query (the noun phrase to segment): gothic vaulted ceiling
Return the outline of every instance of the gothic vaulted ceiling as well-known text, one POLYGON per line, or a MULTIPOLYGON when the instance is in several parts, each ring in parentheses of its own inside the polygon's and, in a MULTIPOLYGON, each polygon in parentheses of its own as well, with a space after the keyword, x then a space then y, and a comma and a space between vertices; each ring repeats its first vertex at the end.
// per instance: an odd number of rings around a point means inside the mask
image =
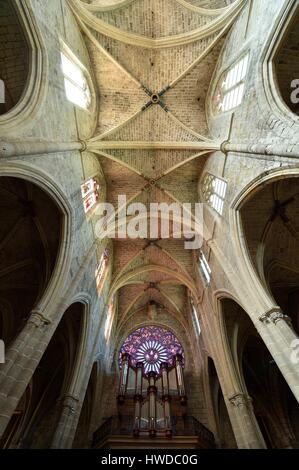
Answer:
MULTIPOLYGON (((128 202, 141 202, 148 206, 150 202, 181 203, 195 203, 198 199, 197 184, 209 154, 214 148, 208 129, 205 111, 205 102, 213 73, 225 36, 245 1, 210 0, 100 0, 90 1, 68 0, 83 34, 90 53, 100 100, 97 132, 90 144, 100 160, 108 188, 108 203, 117 204, 118 195, 126 195, 128 202)), ((176 239, 170 234, 169 239, 152 239, 134 240, 117 238, 114 242, 114 270, 111 293, 119 291, 119 323, 124 325, 128 317, 145 309, 155 301, 158 316, 161 309, 174 316, 184 325, 186 321, 185 310, 188 288, 196 295, 192 251, 184 248, 184 238, 176 239)))

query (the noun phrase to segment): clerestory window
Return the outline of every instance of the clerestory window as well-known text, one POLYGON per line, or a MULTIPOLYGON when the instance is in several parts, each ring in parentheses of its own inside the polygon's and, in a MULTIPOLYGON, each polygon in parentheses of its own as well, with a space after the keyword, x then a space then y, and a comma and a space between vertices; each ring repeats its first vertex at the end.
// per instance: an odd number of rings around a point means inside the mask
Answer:
POLYGON ((200 249, 199 262, 199 267, 202 274, 207 284, 209 284, 211 280, 211 276, 212 272, 210 268, 209 264, 203 252, 200 249))
POLYGON ((198 317, 197 311, 194 304, 192 297, 190 300, 192 309, 191 310, 192 317, 192 321, 196 336, 199 337, 201 333, 201 328, 198 317))
POLYGON ((84 67, 69 49, 65 46, 61 52, 61 64, 64 77, 64 81, 66 96, 68 100, 77 106, 83 109, 88 109, 91 103, 91 94, 86 75, 84 67))
POLYGON ((222 216, 223 211, 225 198, 227 189, 227 182, 222 179, 211 174, 207 173, 204 178, 202 184, 202 194, 205 202, 206 202, 215 210, 222 216))
POLYGON ((229 111, 239 106, 243 99, 245 88, 245 81, 247 73, 249 61, 249 53, 248 53, 239 60, 239 61, 223 74, 216 89, 214 97, 214 105, 213 107, 216 114, 229 111))

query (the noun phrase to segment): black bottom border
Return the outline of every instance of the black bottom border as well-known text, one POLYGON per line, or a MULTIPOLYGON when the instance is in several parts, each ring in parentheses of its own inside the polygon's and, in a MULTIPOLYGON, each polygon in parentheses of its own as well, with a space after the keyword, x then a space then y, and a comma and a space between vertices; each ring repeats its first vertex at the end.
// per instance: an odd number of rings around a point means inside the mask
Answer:
POLYGON ((4 469, 14 466, 19 466, 43 469, 57 467, 57 470, 62 465, 68 468, 72 466, 86 470, 111 468, 116 467, 139 469, 157 465, 176 466, 188 465, 191 469, 199 466, 204 469, 208 469, 217 464, 238 468, 242 465, 250 466, 256 464, 260 466, 284 467, 289 463, 291 464, 299 450, 290 449, 282 450, 196 450, 192 451, 188 450, 154 450, 149 449, 145 450, 30 450, 0 450, 0 467, 4 469))

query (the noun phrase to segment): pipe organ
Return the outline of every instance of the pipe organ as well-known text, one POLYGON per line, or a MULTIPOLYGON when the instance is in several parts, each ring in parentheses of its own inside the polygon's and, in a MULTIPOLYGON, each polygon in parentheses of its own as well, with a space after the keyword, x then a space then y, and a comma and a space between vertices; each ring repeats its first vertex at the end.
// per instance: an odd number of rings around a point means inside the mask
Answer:
POLYGON ((133 365, 129 354, 123 353, 121 356, 121 365, 119 381, 118 398, 118 402, 121 406, 128 399, 133 397, 134 405, 133 430, 134 436, 147 435, 154 437, 158 434, 168 437, 172 437, 172 427, 171 404, 172 400, 176 400, 185 406, 187 402, 184 379, 183 358, 181 354, 177 354, 173 356, 172 366, 167 362, 162 362, 159 367, 159 370, 151 370, 147 373, 144 362, 139 361, 133 365), (132 394, 128 390, 128 382, 129 374, 133 374, 134 378, 134 390, 132 394), (170 390, 170 383, 169 379, 171 372, 176 377, 176 386, 175 390, 170 390))

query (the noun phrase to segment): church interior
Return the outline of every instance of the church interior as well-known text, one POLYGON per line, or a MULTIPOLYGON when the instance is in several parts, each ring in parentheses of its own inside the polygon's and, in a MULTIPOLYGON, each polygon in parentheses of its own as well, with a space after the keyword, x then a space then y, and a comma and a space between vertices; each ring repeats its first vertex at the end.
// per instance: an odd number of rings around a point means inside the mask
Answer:
POLYGON ((299 0, 0 0, 0 449, 299 449, 299 7, 299 0))

